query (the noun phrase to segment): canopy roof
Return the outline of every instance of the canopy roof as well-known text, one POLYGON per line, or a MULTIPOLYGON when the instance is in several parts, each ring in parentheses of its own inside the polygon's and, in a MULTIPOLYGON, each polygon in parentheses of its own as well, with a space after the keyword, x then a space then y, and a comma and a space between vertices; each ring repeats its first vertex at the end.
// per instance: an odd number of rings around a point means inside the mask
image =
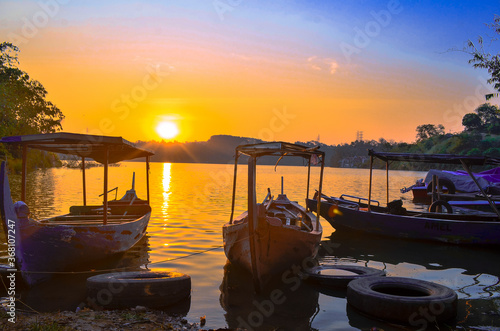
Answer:
POLYGON ((137 147, 132 143, 120 137, 105 136, 59 132, 55 133, 15 136, 3 137, 0 141, 2 143, 16 144, 36 149, 58 153, 74 155, 91 158, 100 163, 104 163, 106 159, 105 156, 106 149, 108 152, 108 162, 113 163, 143 157, 154 155, 151 151, 137 147))
POLYGON ((424 154, 400 153, 376 152, 372 150, 368 150, 369 155, 380 159, 384 161, 398 161, 415 162, 430 163, 453 164, 461 164, 462 161, 469 165, 493 165, 500 166, 500 159, 493 158, 482 156, 471 156, 447 154, 424 154))
POLYGON ((237 146, 236 151, 237 155, 242 154, 247 155, 253 157, 257 157, 269 155, 274 156, 299 156, 308 159, 314 155, 324 157, 324 152, 319 150, 319 146, 313 147, 309 147, 297 144, 293 144, 284 142, 271 142, 265 143, 243 145, 237 146))

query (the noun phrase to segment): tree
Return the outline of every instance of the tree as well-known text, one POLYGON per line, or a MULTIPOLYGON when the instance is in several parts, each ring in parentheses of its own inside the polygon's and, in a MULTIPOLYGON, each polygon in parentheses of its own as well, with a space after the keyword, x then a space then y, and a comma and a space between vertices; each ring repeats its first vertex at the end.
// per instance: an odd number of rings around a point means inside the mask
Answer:
MULTIPOLYGON (((468 47, 472 50, 469 52, 472 56, 472 60, 471 58, 468 63, 472 63, 474 68, 478 68, 487 69, 487 70, 491 77, 488 81, 488 83, 493 84, 494 88, 498 91, 500 91, 500 53, 493 55, 485 51, 483 38, 479 36, 477 44, 476 44, 470 40, 468 42, 468 47)), ((488 25, 487 26, 494 30, 496 34, 500 35, 500 16, 496 15, 494 17, 493 23, 488 25)), ((493 37, 490 41, 490 45, 495 42, 498 41, 498 37, 493 37)), ((496 94, 489 94, 485 96, 487 101, 496 94)))
POLYGON ((469 113, 465 115, 464 116, 462 120, 462 124, 465 128, 465 131, 480 131, 483 127, 483 125, 481 119, 477 114, 473 113, 469 113))
POLYGON ((435 136, 442 135, 445 133, 445 129, 443 125, 440 124, 436 126, 437 125, 431 124, 423 124, 416 127, 417 134, 416 137, 418 142, 435 136))
POLYGON ((41 83, 30 78, 28 74, 17 67, 18 63, 17 53, 19 52, 18 47, 8 42, 0 43, 0 137, 4 136, 15 135, 45 133, 55 132, 62 129, 61 121, 65 118, 62 112, 51 102, 46 100, 47 92, 41 83))
POLYGON ((492 105, 489 103, 484 103, 474 110, 478 114, 471 113, 464 115, 462 120, 462 124, 465 128, 465 131, 481 133, 500 134, 500 110, 497 105, 492 105))
POLYGON ((466 154, 468 156, 482 156, 483 154, 483 152, 478 148, 473 148, 469 150, 466 154))
POLYGON ((486 103, 481 105, 475 110, 481 120, 483 125, 486 126, 493 123, 494 122, 499 118, 500 112, 499 108, 495 105, 491 105, 490 103, 486 103))
POLYGON ((500 148, 488 148, 483 154, 490 157, 500 157, 500 148))
POLYGON ((498 118, 496 119, 494 119, 487 127, 487 129, 488 133, 498 135, 500 134, 500 119, 498 118))

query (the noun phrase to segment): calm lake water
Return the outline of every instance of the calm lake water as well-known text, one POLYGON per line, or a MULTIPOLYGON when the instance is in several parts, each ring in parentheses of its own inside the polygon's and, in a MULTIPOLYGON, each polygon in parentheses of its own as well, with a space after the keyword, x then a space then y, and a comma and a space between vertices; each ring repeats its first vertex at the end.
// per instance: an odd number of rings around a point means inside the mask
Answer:
MULTIPOLYGON (((399 330, 403 328, 361 315, 347 306, 345 291, 325 291, 303 283, 293 292, 291 284, 281 283, 276 284, 286 295, 285 303, 268 308, 265 304, 269 298, 269 294, 254 295, 250 275, 228 264, 222 248, 222 227, 230 218, 233 169, 231 165, 151 163, 151 204, 153 210, 146 238, 122 257, 98 263, 91 267, 97 269, 127 267, 173 270, 188 274, 192 277, 192 295, 190 300, 175 308, 175 312, 183 314, 191 322, 199 322, 200 317, 206 315, 206 328, 236 327, 244 322, 260 330, 339 330, 381 328, 385 330, 399 330)), ((500 252, 498 248, 469 248, 338 233, 323 219, 323 241, 333 241, 336 246, 334 256, 322 256, 320 262, 326 264, 352 264, 384 269, 388 276, 404 276, 436 282, 454 289, 459 297, 459 314, 454 328, 500 329, 500 252)), ((39 219, 68 212, 70 206, 82 204, 81 170, 61 168, 35 171, 29 174, 27 202, 35 218, 39 219)), ((74 310, 85 298, 85 279, 94 273, 77 273, 58 276, 53 280, 21 293, 21 302, 38 311, 74 310)), ((306 194, 307 167, 278 166, 275 173, 274 166, 257 166, 258 200, 263 200, 268 186, 275 195, 280 191, 281 176, 284 176, 285 192, 291 200, 303 202, 306 194)), ((326 168, 323 190, 330 195, 350 194, 366 197, 368 192, 368 170, 326 168)), ((109 188, 118 187, 118 198, 131 186, 132 173, 136 171, 136 190, 139 197, 146 198, 144 163, 129 162, 110 168, 109 188)), ((411 193, 401 194, 399 190, 425 176, 424 172, 391 171, 390 199, 403 198, 405 208, 422 209, 426 207, 413 204, 411 193)), ((103 168, 87 169, 87 204, 101 204, 103 168)), ((238 175, 238 186, 235 216, 246 210, 246 166, 240 165, 238 175)), ((374 171, 374 197, 384 204, 386 199, 385 171, 374 171)), ((19 176, 10 176, 14 201, 19 200, 19 176)), ((314 169, 310 195, 318 186, 319 169, 314 169)), ((2 263, 6 261, 6 243, 0 251, 2 263)))

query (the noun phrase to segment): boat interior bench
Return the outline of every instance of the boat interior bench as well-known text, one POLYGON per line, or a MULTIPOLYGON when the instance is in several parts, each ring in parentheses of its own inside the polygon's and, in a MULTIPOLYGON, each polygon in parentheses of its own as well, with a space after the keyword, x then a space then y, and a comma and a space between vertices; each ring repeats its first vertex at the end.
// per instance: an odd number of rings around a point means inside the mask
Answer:
MULTIPOLYGON (((142 204, 137 205, 135 204, 131 205, 127 203, 125 204, 114 204, 108 206, 108 218, 114 215, 120 216, 127 215, 143 215, 151 211, 151 206, 142 204)), ((88 206, 70 206, 70 215, 103 215, 103 205, 90 205, 88 206)))
MULTIPOLYGON (((63 215, 40 221, 42 223, 47 223, 55 225, 76 225, 103 224, 103 215, 63 215)), ((141 217, 143 215, 118 216, 108 216, 107 224, 116 224, 129 222, 134 221, 141 217)))
MULTIPOLYGON (((70 207, 70 213, 65 215, 58 216, 43 220, 40 222, 58 225, 96 224, 102 224, 104 216, 103 215, 103 210, 102 206, 96 205, 94 206, 74 206, 70 207)), ((115 204, 115 205, 108 207, 107 223, 113 224, 134 221, 151 211, 151 207, 148 205, 133 205, 125 204, 119 205, 115 204)))

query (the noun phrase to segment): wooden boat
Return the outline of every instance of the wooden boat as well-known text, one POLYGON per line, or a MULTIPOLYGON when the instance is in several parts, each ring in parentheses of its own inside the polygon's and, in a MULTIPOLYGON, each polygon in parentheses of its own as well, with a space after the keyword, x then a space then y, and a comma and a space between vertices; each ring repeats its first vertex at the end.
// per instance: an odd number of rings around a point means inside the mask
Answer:
MULTIPOLYGON (((429 194, 432 188, 429 184, 432 180, 433 176, 437 176, 439 179, 439 185, 450 194, 459 193, 475 193, 479 192, 478 187, 466 171, 461 170, 455 171, 431 169, 427 173, 425 178, 417 180, 415 184, 407 188, 402 188, 400 193, 405 193, 411 190, 415 201, 430 201, 431 199, 429 194)), ((473 174, 476 179, 478 184, 482 187, 485 192, 496 195, 500 194, 500 166, 492 169, 487 170, 473 174)))
POLYGON ((23 149, 23 159, 21 201, 13 203, 11 196, 5 161, 1 163, 0 178, 0 212, 7 240, 9 256, 8 262, 12 269, 20 272, 26 283, 31 286, 50 278, 54 273, 68 271, 79 265, 115 254, 127 251, 145 235, 151 212, 149 202, 149 157, 154 153, 137 147, 120 137, 99 136, 68 133, 57 133, 7 137, 2 138, 0 142, 21 145, 23 149), (81 156, 83 164, 87 157, 104 164, 103 205, 86 205, 85 165, 82 167, 83 181, 83 206, 71 206, 68 214, 41 220, 29 219, 29 207, 24 203, 26 195, 26 161, 28 148, 34 148, 53 152, 81 156), (147 200, 138 199, 133 186, 121 199, 108 200, 108 164, 133 158, 146 157, 147 185, 147 200))
MULTIPOLYGON (((367 199, 353 196, 343 195, 338 198, 321 195, 322 199, 321 207, 316 209, 316 200, 308 199, 307 206, 315 211, 320 210, 320 214, 338 231, 358 231, 372 234, 411 239, 428 240, 456 244, 489 245, 500 245, 500 213, 488 196, 483 192, 494 213, 489 213, 448 207, 446 202, 442 200, 433 201, 435 205, 446 206, 448 212, 411 212, 402 207, 402 201, 398 200, 389 203, 389 192, 387 188, 387 207, 380 206, 379 202, 371 199, 373 158, 379 158, 387 163, 387 183, 389 183, 388 163, 394 161, 461 164, 474 181, 477 181, 470 169, 471 165, 499 164, 500 160, 484 157, 470 157, 459 155, 380 153, 369 150, 371 158, 369 195, 367 199)), ((480 192, 483 189, 478 185, 480 192)))
POLYGON ((256 202, 256 165, 258 157, 269 156, 283 157, 288 156, 293 156, 305 158, 309 165, 308 170, 307 195, 309 194, 310 172, 311 163, 316 160, 321 163, 321 171, 319 189, 321 191, 324 163, 324 153, 315 148, 281 142, 246 145, 241 145, 236 148, 232 206, 230 221, 223 226, 223 237, 225 254, 230 262, 241 266, 252 273, 255 288, 257 292, 274 276, 279 275, 294 265, 301 266, 306 259, 314 257, 317 253, 322 234, 322 228, 318 217, 314 215, 296 202, 290 201, 282 191, 275 200, 269 189, 266 197, 261 205, 256 202), (243 155, 248 155, 248 210, 233 220, 236 189, 236 179, 238 158, 243 155))

